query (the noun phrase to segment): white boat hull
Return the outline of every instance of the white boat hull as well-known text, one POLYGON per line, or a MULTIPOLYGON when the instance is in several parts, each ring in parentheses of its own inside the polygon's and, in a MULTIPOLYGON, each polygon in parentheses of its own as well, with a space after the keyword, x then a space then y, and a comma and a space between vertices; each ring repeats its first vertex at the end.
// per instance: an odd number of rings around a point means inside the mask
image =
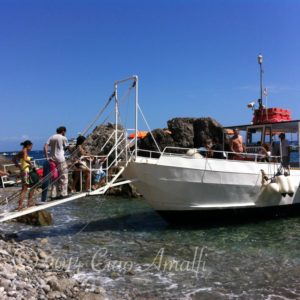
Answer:
POLYGON ((196 159, 184 157, 170 156, 163 156, 157 159, 137 157, 136 161, 130 162, 124 173, 125 179, 138 179, 135 183, 138 189, 153 208, 158 211, 191 211, 251 208, 258 208, 291 205, 300 203, 300 194, 299 190, 300 176, 300 170, 292 170, 290 177, 295 190, 294 194, 284 196, 280 193, 271 190, 262 185, 262 180, 261 169, 265 172, 268 177, 273 176, 276 172, 279 165, 270 163, 262 163, 250 161, 211 159, 200 158, 196 159))

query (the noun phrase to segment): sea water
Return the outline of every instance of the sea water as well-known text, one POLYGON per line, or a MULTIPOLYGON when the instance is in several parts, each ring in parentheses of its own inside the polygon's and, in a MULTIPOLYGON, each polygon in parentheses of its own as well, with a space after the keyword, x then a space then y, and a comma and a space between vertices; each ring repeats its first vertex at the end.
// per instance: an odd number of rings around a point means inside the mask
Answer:
MULTIPOLYGON (((33 150, 35 151, 30 151, 29 156, 33 158, 31 159, 43 159, 44 157, 44 151, 42 150, 33 150)), ((6 157, 8 159, 13 159, 11 158, 19 152, 17 151, 11 151, 7 152, 0 152, 0 155, 2 155, 6 157)))
POLYGON ((47 227, 34 227, 13 222, 1 224, 2 229, 7 233, 17 233, 17 239, 21 240, 28 239, 47 238, 55 254, 55 261, 58 269, 63 267, 72 269, 78 278, 92 290, 99 286, 104 287, 110 299, 249 299, 300 299, 300 217, 264 221, 245 224, 206 226, 202 227, 170 226, 152 209, 147 205, 144 199, 136 199, 101 197, 97 196, 84 198, 51 209, 55 224, 47 227))

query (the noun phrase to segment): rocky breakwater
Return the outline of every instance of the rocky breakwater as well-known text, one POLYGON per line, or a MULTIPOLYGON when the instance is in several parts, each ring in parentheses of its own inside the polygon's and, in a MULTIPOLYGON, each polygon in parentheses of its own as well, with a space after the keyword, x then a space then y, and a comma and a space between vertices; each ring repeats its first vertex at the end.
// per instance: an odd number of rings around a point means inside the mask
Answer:
POLYGON ((74 279, 72 270, 68 270, 68 266, 63 266, 59 264, 57 259, 51 252, 50 246, 47 239, 40 239, 36 241, 26 241, 16 242, 13 240, 8 240, 0 235, 0 299, 24 299, 28 300, 43 299, 79 299, 83 300, 98 299, 106 299, 107 297, 104 289, 100 287, 90 287, 74 279))

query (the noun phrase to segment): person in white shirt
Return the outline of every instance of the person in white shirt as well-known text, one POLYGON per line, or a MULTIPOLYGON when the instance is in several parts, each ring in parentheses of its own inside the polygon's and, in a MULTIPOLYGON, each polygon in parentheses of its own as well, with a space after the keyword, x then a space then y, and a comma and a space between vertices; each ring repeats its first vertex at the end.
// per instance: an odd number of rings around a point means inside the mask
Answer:
POLYGON ((283 167, 288 168, 289 168, 290 162, 290 147, 289 143, 285 138, 285 133, 281 133, 279 134, 280 142, 280 155, 282 159, 282 163, 283 167))
MULTIPOLYGON (((51 160, 55 163, 58 170, 59 175, 58 179, 54 183, 55 187, 56 185, 57 193, 56 198, 60 199, 64 198, 68 196, 68 168, 65 157, 65 152, 68 148, 68 141, 65 135, 66 133, 66 127, 62 126, 56 129, 56 133, 49 138, 47 142, 44 146, 44 153, 47 160, 51 160), (50 146, 50 152, 48 155, 49 149, 50 146)), ((54 194, 51 195, 54 197, 54 194)))

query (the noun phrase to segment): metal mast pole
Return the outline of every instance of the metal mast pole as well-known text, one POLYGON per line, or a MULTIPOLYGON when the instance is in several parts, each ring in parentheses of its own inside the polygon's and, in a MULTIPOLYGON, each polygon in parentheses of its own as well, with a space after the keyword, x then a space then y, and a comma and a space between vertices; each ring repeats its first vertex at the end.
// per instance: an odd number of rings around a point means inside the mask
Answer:
POLYGON ((260 94, 259 105, 259 109, 262 109, 263 107, 262 103, 263 97, 263 84, 262 79, 263 71, 262 67, 263 57, 260 53, 258 56, 258 62, 260 66, 260 94))
POLYGON ((135 159, 137 159, 138 143, 137 144, 138 130, 138 76, 134 76, 135 80, 135 92, 136 90, 135 97, 135 159))

